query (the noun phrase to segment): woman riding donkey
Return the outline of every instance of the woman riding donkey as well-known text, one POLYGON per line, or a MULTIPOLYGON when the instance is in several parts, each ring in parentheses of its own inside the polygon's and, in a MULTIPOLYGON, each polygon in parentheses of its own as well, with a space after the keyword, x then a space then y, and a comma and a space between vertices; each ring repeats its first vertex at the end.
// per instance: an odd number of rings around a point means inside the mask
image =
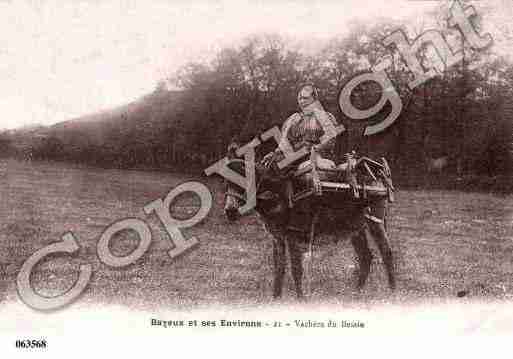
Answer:
MULTIPOLYGON (((286 246, 289 249, 292 273, 296 286, 297 297, 303 297, 302 281, 304 244, 308 241, 308 231, 313 232, 313 217, 318 218, 319 222, 315 233, 337 234, 347 233, 348 226, 352 228, 351 242, 356 252, 359 265, 358 288, 362 287, 369 273, 372 255, 367 243, 373 239, 378 245, 386 267, 391 288, 396 285, 393 272, 392 255, 383 223, 386 200, 371 204, 373 216, 367 216, 369 204, 363 201, 357 201, 353 203, 336 203, 334 207, 324 205, 323 200, 317 201, 305 200, 292 204, 292 180, 288 174, 293 170, 304 168, 315 161, 315 167, 321 170, 338 168, 335 163, 336 155, 335 151, 336 137, 343 130, 343 126, 338 126, 334 116, 324 110, 318 99, 318 93, 313 85, 305 85, 300 90, 297 98, 300 109, 286 120, 283 127, 282 136, 277 149, 266 156, 257 168, 258 184, 256 209, 274 239, 273 246, 274 270, 274 297, 281 297, 286 261, 286 246), (313 154, 308 162, 304 158, 308 153, 313 154), (371 217, 377 221, 372 222, 371 217)), ((243 198, 235 185, 227 184, 225 211, 230 220, 235 220, 243 198)), ((233 162, 233 166, 245 164, 239 160, 233 162)))
POLYGON ((281 162, 287 158, 292 158, 293 153, 297 153, 302 149, 309 154, 312 149, 319 154, 318 161, 318 166, 334 168, 335 150, 336 138, 338 134, 344 131, 343 125, 337 126, 337 122, 334 116, 330 113, 325 111, 318 98, 318 90, 312 85, 304 85, 300 90, 298 94, 297 99, 300 110, 289 117, 285 122, 283 126, 282 136, 277 149, 266 156, 263 161, 265 167, 270 168, 281 162))

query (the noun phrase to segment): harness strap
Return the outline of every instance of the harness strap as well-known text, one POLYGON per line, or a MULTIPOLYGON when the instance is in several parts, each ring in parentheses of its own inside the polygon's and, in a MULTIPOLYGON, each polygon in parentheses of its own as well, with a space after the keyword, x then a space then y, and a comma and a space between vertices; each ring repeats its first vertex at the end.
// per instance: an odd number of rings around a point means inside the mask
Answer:
POLYGON ((225 200, 227 199, 225 198, 232 196, 230 197, 234 197, 242 201, 244 201, 246 200, 245 197, 239 194, 234 192, 229 192, 231 193, 226 192, 224 196, 225 200))

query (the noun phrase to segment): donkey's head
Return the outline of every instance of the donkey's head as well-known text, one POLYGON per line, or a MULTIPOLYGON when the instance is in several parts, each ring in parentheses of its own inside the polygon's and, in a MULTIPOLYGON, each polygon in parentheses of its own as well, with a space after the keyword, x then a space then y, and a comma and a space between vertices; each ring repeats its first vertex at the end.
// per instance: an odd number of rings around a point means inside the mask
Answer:
MULTIPOLYGON (((230 181, 225 180, 225 194, 224 209, 226 217, 230 221, 236 221, 240 216, 240 209, 244 207, 247 203, 249 195, 256 195, 256 203, 255 210, 265 217, 275 217, 282 214, 286 210, 286 206, 283 197, 282 181, 274 178, 268 172, 261 164, 257 163, 255 171, 256 189, 256 193, 251 194, 246 193, 245 189, 230 181)), ((243 160, 229 155, 228 167, 242 176, 245 176, 247 163, 243 160)))
MULTIPOLYGON (((239 209, 246 204, 246 194, 244 189, 240 187, 236 184, 231 181, 225 180, 225 190, 224 211, 226 216, 229 221, 234 221, 239 218, 240 214, 239 209)), ((229 168, 238 173, 244 176, 245 170, 245 165, 244 160, 235 158, 230 159, 228 164, 229 168)))

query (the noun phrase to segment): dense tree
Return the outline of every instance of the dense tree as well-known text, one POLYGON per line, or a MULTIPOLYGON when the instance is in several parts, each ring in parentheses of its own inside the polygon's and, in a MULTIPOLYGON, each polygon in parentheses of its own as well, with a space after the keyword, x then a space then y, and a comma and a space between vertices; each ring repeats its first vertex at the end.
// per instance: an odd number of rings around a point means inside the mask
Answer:
MULTIPOLYGON (((270 34, 250 37, 237 46, 222 49, 212 61, 190 63, 159 83, 154 92, 138 102, 104 117, 105 121, 90 122, 88 130, 76 129, 54 134, 37 150, 38 157, 70 160, 105 166, 200 169, 224 156, 227 145, 234 139, 243 144, 274 125, 280 125, 296 108, 297 89, 302 83, 312 82, 319 87, 323 103, 347 129, 338 144, 339 154, 356 148, 361 153, 389 158, 396 177, 403 182, 418 183, 423 181, 430 160, 446 156, 452 165, 447 168, 447 174, 462 177, 473 174, 495 176, 513 170, 513 66, 509 59, 497 55, 490 49, 481 53, 464 46, 465 60, 449 68, 437 67, 439 75, 413 90, 406 85, 413 77, 397 50, 383 46, 382 39, 400 27, 411 37, 417 36, 434 24, 453 45, 461 40, 440 15, 445 3, 431 15, 431 22, 413 21, 406 27, 384 18, 369 25, 354 22, 346 35, 331 38, 315 53, 303 53, 279 36, 270 34), (338 106, 339 91, 352 77, 378 64, 384 57, 392 60, 387 72, 403 101, 403 112, 394 125, 383 134, 364 138, 361 133, 365 125, 379 120, 381 114, 366 121, 354 121, 344 116, 338 106)), ((374 83, 363 83, 352 94, 352 103, 359 108, 371 107, 381 97, 381 88, 374 83)), ((437 55, 430 46, 424 46, 418 54, 421 64, 426 68, 437 64, 437 55)), ((270 141, 259 148, 262 153, 271 150, 275 144, 270 141)))

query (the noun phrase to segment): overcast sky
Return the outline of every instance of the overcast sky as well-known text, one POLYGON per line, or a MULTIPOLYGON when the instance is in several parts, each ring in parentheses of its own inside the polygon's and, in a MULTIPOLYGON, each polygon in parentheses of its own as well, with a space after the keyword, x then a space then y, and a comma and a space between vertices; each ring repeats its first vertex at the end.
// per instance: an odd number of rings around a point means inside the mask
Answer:
POLYGON ((316 1, 312 0, 294 1, 156 1, 12 1, 0 0, 0 124, 0 128, 12 128, 35 123, 50 124, 129 102, 153 90, 157 81, 190 60, 210 58, 222 46, 231 44, 247 35, 264 31, 281 33, 288 36, 325 38, 344 31, 351 19, 366 19, 370 21, 377 16, 386 16, 394 18, 408 18, 435 6, 436 1, 414 0, 340 0, 316 1))

